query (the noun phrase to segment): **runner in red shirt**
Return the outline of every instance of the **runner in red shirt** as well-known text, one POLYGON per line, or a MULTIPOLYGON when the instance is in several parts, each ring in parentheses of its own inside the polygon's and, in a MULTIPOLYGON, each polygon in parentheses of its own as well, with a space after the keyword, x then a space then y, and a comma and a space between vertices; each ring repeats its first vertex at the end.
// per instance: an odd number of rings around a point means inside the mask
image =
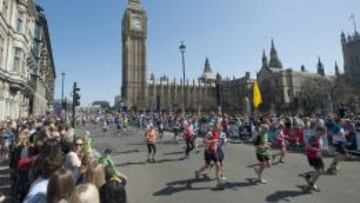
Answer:
POLYGON ((217 151, 219 136, 219 130, 218 126, 214 126, 212 130, 209 129, 204 138, 203 142, 205 147, 204 156, 205 163, 199 170, 195 171, 195 177, 198 179, 201 173, 208 169, 210 166, 211 162, 214 162, 216 169, 217 188, 218 187, 223 189, 224 185, 221 178, 221 167, 218 154, 217 151))
POLYGON ((326 134, 326 130, 324 127, 318 126, 315 131, 315 135, 309 138, 308 142, 306 145, 306 154, 309 164, 316 170, 303 174, 299 175, 304 177, 308 185, 303 188, 303 189, 308 192, 313 191, 311 190, 319 191, 319 188, 315 184, 319 177, 323 174, 324 174, 324 163, 322 157, 322 148, 320 140, 321 140, 321 136, 325 135, 326 134))
POLYGON ((284 134, 284 130, 285 126, 283 123, 280 123, 278 127, 278 134, 275 139, 277 146, 280 150, 280 152, 273 155, 272 156, 273 161, 275 160, 276 156, 280 156, 279 163, 285 163, 283 159, 284 159, 287 152, 286 147, 286 139, 288 139, 288 136, 284 134))

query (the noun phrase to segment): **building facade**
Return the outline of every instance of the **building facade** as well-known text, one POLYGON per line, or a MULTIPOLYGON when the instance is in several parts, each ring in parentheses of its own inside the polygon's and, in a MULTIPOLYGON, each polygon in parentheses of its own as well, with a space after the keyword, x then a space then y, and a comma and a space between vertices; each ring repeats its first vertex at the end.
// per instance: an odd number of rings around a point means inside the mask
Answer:
POLYGON ((46 18, 41 7, 37 6, 33 0, 0 0, 0 120, 11 118, 16 118, 25 117, 30 114, 39 115, 45 113, 53 99, 54 93, 55 70, 46 18))
MULTIPOLYGON (((317 64, 317 73, 308 72, 304 66, 300 67, 300 71, 290 68, 284 69, 278 55, 273 41, 272 41, 270 53, 270 60, 268 61, 265 51, 263 52, 262 61, 262 66, 257 76, 257 78, 263 99, 262 110, 273 112, 288 112, 301 113, 312 112, 316 110, 323 110, 327 108, 328 99, 331 87, 333 86, 335 80, 335 76, 329 76, 325 75, 325 69, 320 57, 317 64)), ((337 64, 334 70, 338 70, 337 64)))
MULTIPOLYGON (((196 110, 215 111, 220 104, 225 112, 241 112, 251 114, 252 89, 254 81, 247 72, 243 78, 221 78, 220 74, 213 72, 209 59, 206 58, 202 75, 195 80, 171 80, 166 76, 156 77, 152 74, 147 78, 146 56, 147 22, 147 12, 142 8, 140 0, 129 0, 128 7, 123 18, 122 27, 122 43, 123 53, 121 101, 117 101, 128 110, 179 111, 185 103, 186 110, 196 110)), ((272 40, 269 61, 264 50, 262 58, 262 65, 256 77, 258 81, 263 98, 262 111, 271 112, 279 112, 306 113, 318 111, 330 112, 332 108, 332 101, 335 96, 333 92, 337 78, 340 74, 339 66, 335 62, 335 75, 327 75, 320 57, 317 63, 317 73, 309 73, 303 65, 298 71, 292 68, 284 68, 272 40)), ((357 65, 359 61, 360 45, 358 34, 346 39, 342 36, 345 64, 345 72, 354 75, 360 69, 357 65)))
POLYGON ((351 84, 357 87, 360 87, 360 35, 356 28, 354 34, 350 35, 346 37, 344 32, 341 33, 341 41, 343 54, 344 62, 344 66, 345 76, 347 77, 351 84))
MULTIPOLYGON (((142 7, 140 0, 129 0, 127 8, 123 17, 122 24, 122 83, 121 94, 123 107, 129 110, 175 110, 180 109, 184 101, 187 109, 209 108, 214 102, 214 82, 201 77, 198 81, 194 80, 190 82, 189 80, 183 81, 176 81, 176 79, 170 81, 168 77, 164 76, 157 78, 152 74, 149 79, 147 76, 146 57, 147 53, 146 49, 147 31, 147 16, 146 12, 142 7)), ((214 74, 209 70, 204 70, 204 75, 214 74)), ((205 69, 210 67, 208 60, 206 60, 205 69)))

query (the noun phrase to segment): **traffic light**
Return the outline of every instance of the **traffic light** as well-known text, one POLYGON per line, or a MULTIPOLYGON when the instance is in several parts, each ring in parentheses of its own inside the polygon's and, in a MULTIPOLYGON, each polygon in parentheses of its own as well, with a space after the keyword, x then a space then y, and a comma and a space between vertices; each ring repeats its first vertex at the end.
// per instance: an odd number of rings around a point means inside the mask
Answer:
POLYGON ((80 98, 81 98, 79 93, 80 89, 81 88, 77 87, 77 83, 75 82, 74 81, 73 94, 73 105, 76 106, 80 106, 80 98))

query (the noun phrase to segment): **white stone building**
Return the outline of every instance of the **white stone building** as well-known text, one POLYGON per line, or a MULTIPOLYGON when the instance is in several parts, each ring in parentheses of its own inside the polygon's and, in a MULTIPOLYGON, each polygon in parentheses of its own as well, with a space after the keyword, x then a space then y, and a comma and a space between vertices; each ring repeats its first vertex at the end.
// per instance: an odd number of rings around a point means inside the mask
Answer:
POLYGON ((11 118, 16 118, 25 117, 31 114, 37 115, 42 114, 46 111, 53 98, 55 71, 46 19, 42 9, 35 4, 33 0, 0 0, 0 120, 11 118))

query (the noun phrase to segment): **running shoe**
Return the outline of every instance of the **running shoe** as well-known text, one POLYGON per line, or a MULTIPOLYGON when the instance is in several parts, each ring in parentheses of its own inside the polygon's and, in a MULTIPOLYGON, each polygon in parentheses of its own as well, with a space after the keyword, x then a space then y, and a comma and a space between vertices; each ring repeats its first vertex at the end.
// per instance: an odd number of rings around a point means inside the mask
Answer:
POLYGON ((320 188, 316 185, 314 184, 311 188, 311 190, 318 192, 320 192, 320 188))
POLYGON ((267 182, 265 179, 261 178, 260 178, 259 182, 262 184, 266 184, 267 182))
POLYGON ((221 176, 221 180, 224 181, 228 180, 227 179, 225 176, 221 176))

